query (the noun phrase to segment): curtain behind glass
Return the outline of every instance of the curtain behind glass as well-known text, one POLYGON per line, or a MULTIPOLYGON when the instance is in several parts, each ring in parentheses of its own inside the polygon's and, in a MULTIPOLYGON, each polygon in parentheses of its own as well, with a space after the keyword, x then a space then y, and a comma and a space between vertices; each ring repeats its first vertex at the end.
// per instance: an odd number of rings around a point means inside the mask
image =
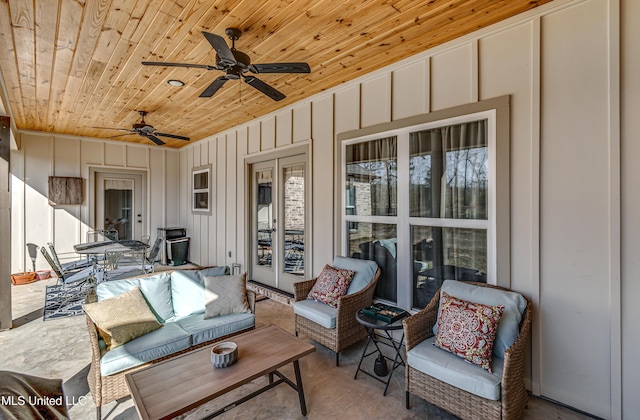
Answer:
POLYGON ((487 139, 487 120, 481 120, 422 131, 410 134, 410 149, 411 153, 410 164, 410 216, 417 217, 468 219, 487 219, 488 154, 487 139))

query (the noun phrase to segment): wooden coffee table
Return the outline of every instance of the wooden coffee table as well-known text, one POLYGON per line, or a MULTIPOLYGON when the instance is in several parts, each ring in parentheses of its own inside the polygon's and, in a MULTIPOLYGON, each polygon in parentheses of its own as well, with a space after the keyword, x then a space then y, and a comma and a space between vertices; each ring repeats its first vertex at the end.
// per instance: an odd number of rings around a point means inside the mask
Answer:
POLYGON ((282 383, 286 383, 298 392, 302 416, 307 414, 302 382, 298 360, 302 357, 315 351, 314 346, 274 326, 268 326, 239 335, 229 339, 238 345, 238 361, 232 366, 225 368, 213 368, 210 356, 211 346, 204 347, 137 371, 124 375, 139 415, 143 419, 168 419, 184 413, 264 375, 268 375, 269 380, 266 386, 224 407, 206 418, 212 418, 282 383), (295 383, 280 373, 277 369, 292 362, 295 374, 295 383), (274 375, 278 377, 274 382, 274 375))

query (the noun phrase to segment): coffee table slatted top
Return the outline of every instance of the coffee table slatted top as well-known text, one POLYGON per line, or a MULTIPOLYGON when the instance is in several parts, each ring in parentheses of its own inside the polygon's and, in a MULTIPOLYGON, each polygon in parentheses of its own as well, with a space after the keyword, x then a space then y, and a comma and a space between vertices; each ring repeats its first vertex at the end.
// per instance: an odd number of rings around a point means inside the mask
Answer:
POLYGON ((275 326, 271 325, 233 337, 228 340, 238 344, 238 361, 232 366, 225 368, 214 368, 211 362, 211 345, 176 357, 126 375, 126 380, 141 419, 159 419, 170 418, 186 412, 257 378, 295 361, 315 351, 315 346, 294 336, 275 326))

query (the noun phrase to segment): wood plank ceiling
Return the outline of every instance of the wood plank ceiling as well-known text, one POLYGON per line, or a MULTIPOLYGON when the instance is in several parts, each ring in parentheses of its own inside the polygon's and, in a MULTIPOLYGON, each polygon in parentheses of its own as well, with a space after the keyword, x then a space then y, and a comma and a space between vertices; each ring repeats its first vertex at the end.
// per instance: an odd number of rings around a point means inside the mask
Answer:
MULTIPOLYGON (((120 133, 93 127, 129 128, 139 120, 138 109, 150 112, 145 121, 162 132, 188 136, 194 141, 225 130, 402 59, 545 3, 552 0, 376 0, 262 0, 0 0, 0 71, 11 113, 18 129, 104 138, 120 133), (238 27, 244 33, 236 43, 237 49, 248 54, 253 63, 304 61, 310 64, 311 74, 260 74, 260 78, 288 96, 277 103, 242 81, 230 81, 211 98, 199 98, 200 93, 223 72, 189 68, 142 66, 141 61, 166 61, 215 65, 215 52, 200 32, 205 31, 223 36, 227 27, 238 27), (185 87, 173 87, 166 83, 170 78, 185 82, 185 87)), ((151 143, 139 135, 125 135, 115 139, 130 142, 151 143)), ((164 138, 168 146, 181 147, 186 142, 164 138)))

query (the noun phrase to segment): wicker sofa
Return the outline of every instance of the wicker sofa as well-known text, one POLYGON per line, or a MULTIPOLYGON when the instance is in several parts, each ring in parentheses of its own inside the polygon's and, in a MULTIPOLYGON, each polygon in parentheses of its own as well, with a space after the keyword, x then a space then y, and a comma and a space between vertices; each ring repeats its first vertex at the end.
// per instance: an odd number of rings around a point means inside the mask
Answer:
POLYGON ((86 316, 92 352, 92 359, 88 376, 88 382, 97 410, 97 418, 101 419, 101 407, 110 402, 129 395, 129 390, 125 381, 125 374, 145 367, 182 353, 220 341, 254 328, 255 293, 246 291, 247 302, 251 313, 221 315, 215 318, 205 319, 205 296, 204 281, 205 276, 225 275, 229 273, 228 267, 213 267, 200 270, 178 270, 145 275, 133 278, 100 283, 87 298, 88 303, 104 300, 139 287, 147 302, 162 324, 161 328, 134 339, 112 350, 108 350, 100 335, 99 330, 90 317, 86 316))
POLYGON ((481 283, 446 280, 441 289, 458 298, 487 305, 505 305, 505 312, 499 326, 493 353, 494 373, 490 374, 482 368, 472 365, 461 358, 438 348, 433 345, 441 294, 439 290, 427 306, 419 312, 403 321, 407 358, 407 366, 405 370, 406 408, 410 409, 410 393, 415 395, 463 419, 516 419, 522 417, 528 401, 528 395, 525 385, 525 355, 529 340, 531 325, 531 303, 524 297, 501 287, 481 283), (507 323, 507 308, 511 305, 511 314, 507 323), (500 292, 501 296, 493 293, 488 290, 500 292))

